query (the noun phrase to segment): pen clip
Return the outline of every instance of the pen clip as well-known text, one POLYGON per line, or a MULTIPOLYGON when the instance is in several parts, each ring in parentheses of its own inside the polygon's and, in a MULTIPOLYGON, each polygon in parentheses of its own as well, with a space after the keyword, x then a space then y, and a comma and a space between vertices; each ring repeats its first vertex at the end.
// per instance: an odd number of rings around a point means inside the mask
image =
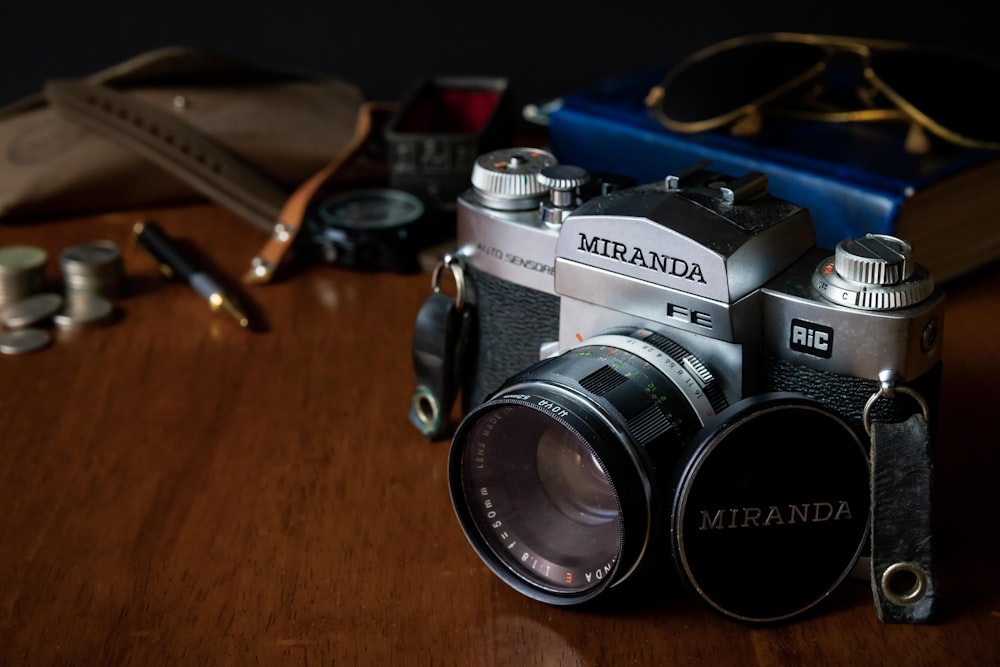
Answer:
POLYGON ((173 279, 176 277, 174 272, 171 267, 154 254, 147 246, 140 241, 140 236, 145 228, 146 221, 140 220, 134 224, 133 228, 132 239, 133 243, 152 259, 162 274, 169 279, 173 279))

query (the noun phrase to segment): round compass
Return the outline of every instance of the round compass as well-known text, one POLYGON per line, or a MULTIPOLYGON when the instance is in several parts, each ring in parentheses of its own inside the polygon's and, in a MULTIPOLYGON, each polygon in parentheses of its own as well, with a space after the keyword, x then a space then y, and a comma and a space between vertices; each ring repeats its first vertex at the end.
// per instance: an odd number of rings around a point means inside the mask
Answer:
POLYGON ((425 206, 417 196, 404 191, 386 188, 372 188, 338 193, 320 202, 307 222, 307 228, 321 258, 328 263, 364 269, 410 272, 418 268, 417 253, 422 244, 422 230, 425 220, 425 206))

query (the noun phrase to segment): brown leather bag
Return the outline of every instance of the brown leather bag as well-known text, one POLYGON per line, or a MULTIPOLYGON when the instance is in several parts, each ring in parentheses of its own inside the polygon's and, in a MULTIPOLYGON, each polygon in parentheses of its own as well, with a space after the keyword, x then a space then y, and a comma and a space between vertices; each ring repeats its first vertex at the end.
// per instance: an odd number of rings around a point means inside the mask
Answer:
MULTIPOLYGON (((257 196, 275 213, 270 221, 246 217, 257 226, 270 232, 284 201, 301 184, 358 141, 357 131, 371 131, 369 126, 357 123, 366 103, 360 90, 352 83, 330 76, 264 67, 209 51, 178 45, 145 53, 71 84, 124 95, 141 110, 128 121, 143 123, 141 109, 154 109, 174 119, 228 155, 232 164, 240 162, 272 184, 257 196)), ((0 109, 0 222, 22 221, 43 216, 75 215, 189 201, 207 194, 180 169, 166 169, 129 142, 122 132, 95 131, 58 108, 48 84, 44 91, 0 109)))

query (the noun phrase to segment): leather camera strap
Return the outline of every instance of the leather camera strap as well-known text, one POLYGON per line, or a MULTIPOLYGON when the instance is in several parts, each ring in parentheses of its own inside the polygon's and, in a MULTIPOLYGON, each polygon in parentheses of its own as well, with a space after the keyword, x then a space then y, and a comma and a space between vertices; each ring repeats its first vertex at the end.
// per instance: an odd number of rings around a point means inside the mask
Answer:
POLYGON ((288 192, 180 118, 180 113, 172 114, 143 101, 105 86, 77 81, 51 81, 46 84, 45 92, 51 104, 68 118, 88 129, 120 143, 158 164, 201 193, 235 212, 262 229, 271 230, 288 192))
MULTIPOLYGON (((106 85, 119 90, 145 86, 171 85, 183 82, 189 83, 214 84, 225 82, 256 80, 267 78, 287 77, 290 73, 270 69, 233 58, 223 53, 190 46, 167 46, 144 52, 107 68, 78 79, 85 83, 106 85)), ((50 102, 43 90, 23 97, 0 108, 0 119, 46 105, 50 102)))
POLYGON ((291 194, 234 154, 176 115, 103 85, 84 82, 59 80, 47 82, 44 93, 51 104, 67 117, 80 125, 130 149, 159 165, 205 196, 233 211, 270 234, 262 249, 257 253, 243 279, 246 283, 269 283, 294 243, 302 226, 309 203, 321 187, 359 152, 371 134, 373 112, 381 107, 380 103, 362 103, 351 143, 324 167, 301 185, 291 194))
POLYGON ((366 102, 361 105, 358 114, 354 134, 350 144, 324 167, 299 186, 283 205, 270 237, 263 247, 252 260, 250 268, 243 278, 244 283, 262 283, 270 281, 286 255, 303 224, 309 204, 324 184, 355 157, 366 143, 372 131, 374 114, 378 111, 383 111, 387 105, 375 102, 366 102))

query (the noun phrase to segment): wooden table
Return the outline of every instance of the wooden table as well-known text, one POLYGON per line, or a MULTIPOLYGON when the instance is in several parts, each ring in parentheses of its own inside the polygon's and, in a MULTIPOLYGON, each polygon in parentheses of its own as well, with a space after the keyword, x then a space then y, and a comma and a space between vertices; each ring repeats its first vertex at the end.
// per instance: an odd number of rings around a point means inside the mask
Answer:
MULTIPOLYGON (((365 274, 319 265, 301 267, 279 283, 248 288, 244 294, 267 320, 263 331, 244 331, 222 314, 214 314, 182 284, 162 280, 151 261, 128 241, 132 222, 146 216, 211 256, 219 272, 236 283, 264 237, 231 214, 208 204, 0 227, 0 244, 38 244, 54 257, 65 246, 104 238, 120 243, 130 292, 120 303, 120 322, 70 335, 57 331, 52 347, 0 361, 0 665, 542 665, 882 665, 1000 665, 1000 577, 997 409, 1000 399, 1000 271, 949 288, 937 469, 938 544, 944 619, 934 626, 890 625, 877 621, 867 583, 847 581, 809 617, 776 627, 748 627, 721 617, 679 592, 652 593, 642 602, 587 610, 546 606, 518 594, 494 577, 473 553, 454 518, 446 485, 447 443, 428 443, 406 420, 413 380, 409 339, 416 313, 431 288, 428 275, 365 274)), ((51 260, 48 278, 58 280, 58 262, 51 260)))

